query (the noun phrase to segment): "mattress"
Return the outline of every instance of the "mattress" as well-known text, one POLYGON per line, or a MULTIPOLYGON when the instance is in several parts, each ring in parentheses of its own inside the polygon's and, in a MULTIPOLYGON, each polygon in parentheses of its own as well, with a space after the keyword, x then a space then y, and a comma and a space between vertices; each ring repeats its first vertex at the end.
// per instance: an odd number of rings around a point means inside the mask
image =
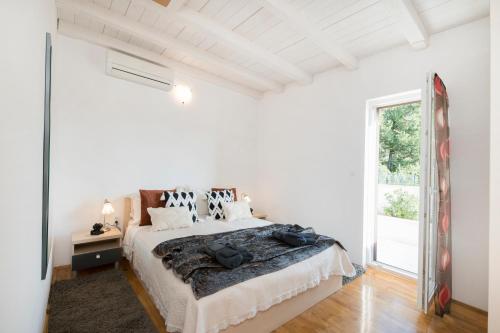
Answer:
POLYGON ((322 281, 333 275, 353 276, 355 272, 346 252, 336 245, 308 259, 276 272, 254 278, 222 290, 209 296, 196 300, 189 284, 184 283, 162 265, 161 259, 155 257, 152 253, 153 247, 166 240, 193 235, 201 235, 269 225, 268 221, 252 218, 230 222, 203 219, 189 228, 159 231, 152 231, 150 226, 140 227, 136 225, 129 226, 126 232, 124 242, 124 252, 145 286, 165 320, 167 330, 171 332, 199 333, 204 332, 215 333, 253 317, 260 311, 265 311, 270 307, 318 285, 322 281))

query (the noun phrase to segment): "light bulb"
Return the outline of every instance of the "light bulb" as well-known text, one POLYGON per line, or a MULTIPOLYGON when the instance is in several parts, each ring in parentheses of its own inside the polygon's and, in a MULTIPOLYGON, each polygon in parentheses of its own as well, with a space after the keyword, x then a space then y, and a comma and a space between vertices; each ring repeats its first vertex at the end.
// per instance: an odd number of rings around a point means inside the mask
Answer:
POLYGON ((188 86, 180 85, 176 85, 174 88, 174 93, 175 97, 179 102, 183 104, 187 104, 191 101, 192 97, 192 93, 190 88, 188 86))

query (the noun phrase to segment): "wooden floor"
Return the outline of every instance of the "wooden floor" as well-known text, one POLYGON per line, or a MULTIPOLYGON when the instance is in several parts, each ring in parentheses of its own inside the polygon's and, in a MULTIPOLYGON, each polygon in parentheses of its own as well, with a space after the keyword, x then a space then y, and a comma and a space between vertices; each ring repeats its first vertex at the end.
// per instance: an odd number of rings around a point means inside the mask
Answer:
MULTIPOLYGON (((441 318, 431 314, 425 315, 416 310, 416 284, 414 280, 394 275, 390 273, 370 268, 365 275, 346 286, 339 291, 279 328, 275 333, 318 332, 366 333, 371 332, 392 333, 419 332, 451 332, 455 333, 470 332, 487 332, 487 314, 481 311, 456 302, 452 306, 452 315, 441 318)), ((163 319, 127 261, 123 260, 120 265, 120 269, 124 271, 133 289, 160 333, 166 332, 163 319)), ((71 278, 70 267, 54 268, 53 281, 71 278)), ((89 270, 80 274, 91 274, 97 270, 89 270)))

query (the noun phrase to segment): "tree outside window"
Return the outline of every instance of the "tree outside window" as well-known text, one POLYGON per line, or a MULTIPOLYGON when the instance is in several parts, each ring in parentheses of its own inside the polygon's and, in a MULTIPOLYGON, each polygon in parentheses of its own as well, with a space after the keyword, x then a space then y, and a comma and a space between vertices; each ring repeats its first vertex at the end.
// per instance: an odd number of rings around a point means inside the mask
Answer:
POLYGON ((402 187, 385 195, 387 205, 383 210, 383 215, 414 220, 418 219, 418 198, 404 190, 407 186, 418 186, 420 173, 420 102, 392 106, 379 109, 379 184, 399 185, 402 187))

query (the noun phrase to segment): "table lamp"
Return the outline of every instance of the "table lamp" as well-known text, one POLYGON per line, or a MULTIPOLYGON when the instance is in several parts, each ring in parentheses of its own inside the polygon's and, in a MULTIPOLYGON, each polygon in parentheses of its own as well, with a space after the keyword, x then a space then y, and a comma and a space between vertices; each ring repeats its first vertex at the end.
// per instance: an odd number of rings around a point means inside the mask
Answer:
POLYGON ((108 199, 105 199, 102 210, 102 212, 104 219, 104 224, 103 222, 104 227, 104 231, 108 231, 110 229, 106 226, 108 225, 112 226, 111 225, 106 223, 106 215, 109 215, 114 213, 114 209, 112 205, 108 199))

